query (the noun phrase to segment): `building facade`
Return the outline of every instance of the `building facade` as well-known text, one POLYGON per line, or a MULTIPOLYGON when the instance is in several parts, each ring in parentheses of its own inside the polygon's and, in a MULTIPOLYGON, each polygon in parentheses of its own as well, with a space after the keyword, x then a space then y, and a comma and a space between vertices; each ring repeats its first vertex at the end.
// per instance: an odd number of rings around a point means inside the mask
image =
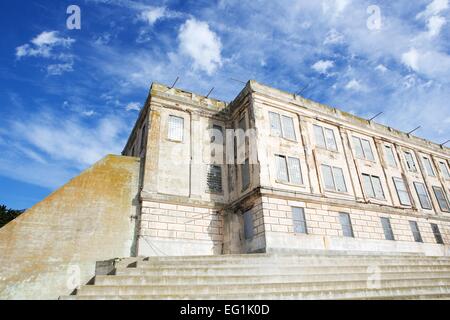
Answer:
POLYGON ((250 80, 234 101, 229 104, 181 90, 154 83, 122 155, 141 158, 140 195, 136 201, 141 209, 137 224, 137 254, 142 256, 163 255, 187 255, 268 252, 283 250, 329 250, 397 252, 416 252, 432 255, 450 255, 450 203, 450 149, 280 90, 250 80))

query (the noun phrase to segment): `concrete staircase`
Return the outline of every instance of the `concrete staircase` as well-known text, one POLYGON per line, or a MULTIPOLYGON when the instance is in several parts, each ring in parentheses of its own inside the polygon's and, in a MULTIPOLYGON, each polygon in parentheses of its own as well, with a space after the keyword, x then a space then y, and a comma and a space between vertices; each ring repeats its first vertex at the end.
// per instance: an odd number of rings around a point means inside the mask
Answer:
POLYGON ((65 300, 118 299, 144 299, 148 300, 179 299, 205 300, 214 299, 226 300, 261 299, 450 299, 450 257, 434 257, 415 255, 379 255, 364 253, 354 254, 329 252, 325 253, 265 254, 180 257, 128 258, 115 261, 113 270, 110 275, 97 275, 89 285, 82 286, 72 295, 59 298, 65 300))

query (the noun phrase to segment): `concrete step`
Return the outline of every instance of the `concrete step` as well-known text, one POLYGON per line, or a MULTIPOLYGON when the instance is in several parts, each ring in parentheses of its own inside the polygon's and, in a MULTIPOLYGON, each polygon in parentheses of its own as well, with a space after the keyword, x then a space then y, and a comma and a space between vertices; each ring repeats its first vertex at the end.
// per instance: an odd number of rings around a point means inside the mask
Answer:
POLYGON ((366 300, 373 299, 446 299, 450 297, 450 287, 425 286, 419 287, 409 286, 411 287, 393 288, 387 288, 378 290, 368 289, 354 290, 354 289, 313 292, 293 292, 289 291, 267 292, 262 293, 253 291, 227 294, 200 294, 196 293, 178 294, 134 295, 103 295, 99 294, 95 295, 77 296, 66 296, 59 298, 62 300, 278 300, 290 300, 288 299, 303 300, 342 299, 362 299, 366 300))
POLYGON ((264 276, 272 274, 274 275, 293 274, 311 274, 356 273, 379 272, 383 273, 388 272, 420 272, 424 273, 437 272, 448 272, 450 275, 450 265, 383 265, 379 266, 355 265, 340 266, 332 265, 308 266, 296 265, 269 265, 257 264, 255 265, 247 265, 217 266, 213 265, 207 266, 163 266, 127 268, 117 268, 115 274, 119 276, 124 275, 135 276, 169 276, 173 275, 188 276, 197 276, 208 275, 219 276, 224 275, 228 276, 241 275, 257 275, 264 276))
POLYGON ((273 260, 263 259, 229 260, 231 261, 223 260, 215 261, 209 260, 187 261, 160 261, 156 260, 148 261, 138 261, 135 265, 139 268, 144 268, 167 267, 173 266, 178 267, 181 265, 187 267, 194 267, 223 266, 252 265, 263 265, 268 267, 284 265, 315 266, 323 265, 324 266, 348 266, 350 265, 357 266, 394 265, 445 265, 450 266, 450 260, 434 260, 426 261, 419 259, 411 259, 407 260, 399 259, 374 259, 376 260, 362 258, 356 259, 338 259, 334 260, 330 259, 303 259, 299 258, 297 259, 273 260))
POLYGON ((450 279, 450 272, 447 271, 426 273, 422 272, 384 272, 379 274, 365 273, 331 273, 327 274, 319 273, 302 274, 302 273, 283 275, 279 274, 251 275, 220 275, 214 274, 208 275, 186 276, 180 275, 126 276, 95 276, 95 285, 123 286, 150 285, 208 285, 225 284, 232 285, 237 284, 274 283, 288 283, 295 282, 308 283, 348 281, 365 281, 369 280, 374 281, 377 279, 383 280, 422 279, 450 279))
MULTIPOLYGON (((186 285, 177 285, 173 284, 159 285, 121 285, 117 286, 111 285, 91 285, 83 286, 77 290, 77 295, 109 295, 113 296, 118 295, 163 295, 186 294, 190 295, 203 294, 221 295, 224 294, 237 294, 251 292, 257 294, 269 292, 291 292, 296 293, 329 292, 344 290, 367 290, 370 283, 366 280, 361 281, 339 281, 317 282, 262 283, 244 284, 232 284, 196 285, 192 284, 186 285)), ((450 278, 445 278, 425 279, 416 278, 410 279, 380 280, 379 285, 380 289, 398 289, 410 287, 416 288, 434 286, 450 289, 450 278)))

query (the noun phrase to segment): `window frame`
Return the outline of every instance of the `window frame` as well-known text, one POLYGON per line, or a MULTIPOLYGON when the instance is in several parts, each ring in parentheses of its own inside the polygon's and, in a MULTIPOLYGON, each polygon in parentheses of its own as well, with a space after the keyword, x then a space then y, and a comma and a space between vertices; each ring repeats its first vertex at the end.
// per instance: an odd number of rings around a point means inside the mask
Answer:
POLYGON ((403 151, 405 160, 407 166, 407 170, 410 172, 418 172, 415 160, 414 161, 414 157, 411 151, 403 151), (408 160, 408 156, 410 156, 411 163, 408 160), (410 163, 412 166, 412 169, 410 165, 410 163))
POLYGON ((206 179, 207 187, 207 191, 208 193, 217 194, 223 194, 223 172, 222 167, 221 165, 213 164, 209 164, 207 167, 207 181, 206 179), (220 190, 215 190, 210 186, 209 179, 211 172, 211 168, 214 168, 219 169, 219 176, 220 186, 220 190))
POLYGON ((413 183, 416 191, 416 193, 419 199, 419 203, 420 203, 422 209, 428 210, 432 210, 433 209, 431 200, 426 187, 424 183, 415 181, 417 182, 415 182, 413 183), (422 186, 426 196, 429 206, 430 207, 424 207, 423 203, 421 199, 422 199, 419 192, 418 187, 420 184, 421 188, 422 186))
POLYGON ((435 238, 435 240, 437 244, 444 244, 444 243, 441 232, 440 233, 439 226, 435 223, 430 223, 433 234, 435 238))
MULTIPOLYGON (((371 190, 373 194, 373 196, 368 195, 368 197, 373 199, 380 200, 386 200, 386 196, 382 185, 381 178, 378 176, 362 173, 363 179, 363 188, 365 188, 365 186, 364 177, 368 177, 369 179, 371 190), (382 195, 381 196, 383 197, 378 197, 374 185, 374 179, 376 179, 378 180, 382 195)), ((365 190, 366 195, 367 194, 367 190, 365 190)))
POLYGON ((393 168, 397 168, 397 161, 395 157, 394 151, 392 146, 388 145, 384 145, 385 155, 385 157, 387 165, 393 168), (393 163, 393 164, 389 162, 390 157, 387 155, 389 154, 393 157, 391 158, 393 163), (387 150, 389 151, 386 151, 387 150))
POLYGON ((177 142, 182 143, 184 142, 184 137, 185 121, 184 117, 179 116, 170 114, 168 119, 167 138, 169 140, 173 142, 177 142), (171 136, 171 119, 181 119, 181 139, 177 139, 177 137, 175 137, 171 136))
POLYGON ((426 174, 431 177, 436 177, 436 174, 432 164, 431 160, 428 156, 422 155, 422 162, 425 169, 426 174), (430 169, 431 171, 431 172, 429 171, 430 169))
POLYGON ((433 192, 438 203, 439 207, 442 212, 450 212, 450 204, 447 197, 445 190, 441 187, 437 186, 432 186, 433 192), (436 191, 436 190, 440 191, 442 194, 442 198, 440 199, 437 194, 436 191), (446 208, 443 208, 442 205, 441 200, 445 202, 446 208))
POLYGON ((410 219, 409 223, 411 231, 413 235, 414 241, 416 242, 423 243, 423 239, 421 235, 419 227, 417 221, 411 221, 410 219))
POLYGON ((339 212, 339 221, 341 225, 342 232, 344 237, 355 238, 351 220, 350 214, 345 212, 339 212), (345 219, 348 224, 344 224, 343 222, 343 218, 345 217, 345 219), (345 228, 347 227, 348 229, 345 228))
POLYGON ((295 234, 308 234, 308 230, 307 223, 305 215, 305 211, 304 208, 300 207, 292 207, 291 209, 293 225, 293 229, 295 234), (296 209, 300 210, 299 211, 300 217, 299 219, 295 217, 294 210, 296 209), (303 231, 296 231, 299 229, 296 227, 300 227, 303 231))
POLYGON ((373 152, 372 146, 369 140, 367 139, 352 135, 354 148, 355 152, 355 156, 359 159, 369 161, 375 162, 375 156, 373 152), (362 157, 358 155, 356 144, 360 149, 362 157), (366 143, 366 149, 364 143, 362 142, 366 143), (370 154, 370 157, 367 155, 370 154))
POLYGON ((405 182, 403 178, 393 177, 392 177, 395 189, 397 193, 397 196, 399 200, 400 205, 404 206, 408 206, 411 207, 412 205, 412 201, 410 193, 407 188, 407 184, 405 182), (400 191, 405 192, 406 192, 409 204, 406 204, 402 202, 402 198, 400 196, 400 191), (399 192, 399 189, 397 185, 397 181, 401 182, 403 185, 405 189, 406 190, 400 190, 399 192))
POLYGON ((247 210, 249 211, 244 212, 243 216, 244 222, 244 236, 245 240, 252 240, 254 237, 254 223, 253 214, 251 210, 247 210))
POLYGON ((270 135, 272 136, 282 138, 290 141, 297 142, 297 134, 295 128, 294 118, 293 117, 278 113, 273 111, 269 111, 269 115, 270 135), (284 121, 289 121, 291 126, 292 126, 292 131, 293 137, 287 136, 287 130, 285 125, 287 123, 284 121), (272 124, 272 120, 276 120, 276 121, 279 126, 279 134, 274 133, 273 127, 272 124))
POLYGON ((301 166, 301 162, 299 158, 288 156, 277 154, 275 154, 276 164, 276 182, 281 183, 286 183, 294 185, 304 185, 303 175, 301 166), (293 172, 290 160, 296 160, 298 163, 298 170, 300 181, 298 182, 293 181, 293 179, 292 172, 293 172), (279 160, 280 162, 283 158, 284 166, 286 169, 286 174, 287 180, 280 179, 279 174, 279 160))
POLYGON ((317 124, 313 124, 313 128, 315 141, 315 146, 320 147, 318 148, 324 149, 329 151, 338 152, 339 150, 337 143, 336 136, 333 129, 321 126, 317 124), (327 132, 331 132, 333 139, 334 143, 333 144, 335 148, 331 148, 328 142, 326 134, 325 133, 327 129, 327 132), (323 145, 319 145, 317 138, 317 133, 316 129, 320 130, 321 134, 321 138, 323 138, 323 145))
POLYGON ((385 240, 395 241, 395 237, 390 220, 390 218, 386 217, 380 217, 380 220, 385 237, 385 240))
POLYGON ((339 167, 336 167, 324 164, 321 164, 321 168, 322 180, 324 188, 325 191, 341 193, 348 193, 348 188, 345 179, 345 177, 343 169, 339 167), (331 176, 333 183, 333 189, 327 189, 325 181, 325 177, 323 169, 325 167, 326 167, 330 168, 331 176), (345 190, 338 190, 338 186, 335 172, 339 170, 342 174, 342 180, 345 190))
POLYGON ((443 176, 445 180, 450 180, 450 172, 447 164, 446 163, 446 162, 439 160, 439 168, 442 173, 443 176))

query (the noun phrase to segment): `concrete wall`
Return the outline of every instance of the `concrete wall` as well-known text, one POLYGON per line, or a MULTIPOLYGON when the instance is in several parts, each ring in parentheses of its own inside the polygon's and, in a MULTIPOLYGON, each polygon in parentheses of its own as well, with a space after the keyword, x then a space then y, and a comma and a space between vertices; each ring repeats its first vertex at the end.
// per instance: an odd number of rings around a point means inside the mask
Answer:
POLYGON ((96 261, 134 255, 135 239, 135 218, 137 214, 139 171, 140 161, 136 158, 116 156, 107 156, 19 217, 0 230, 0 299, 56 299, 61 295, 68 295, 77 284, 85 284, 94 274, 96 261))

